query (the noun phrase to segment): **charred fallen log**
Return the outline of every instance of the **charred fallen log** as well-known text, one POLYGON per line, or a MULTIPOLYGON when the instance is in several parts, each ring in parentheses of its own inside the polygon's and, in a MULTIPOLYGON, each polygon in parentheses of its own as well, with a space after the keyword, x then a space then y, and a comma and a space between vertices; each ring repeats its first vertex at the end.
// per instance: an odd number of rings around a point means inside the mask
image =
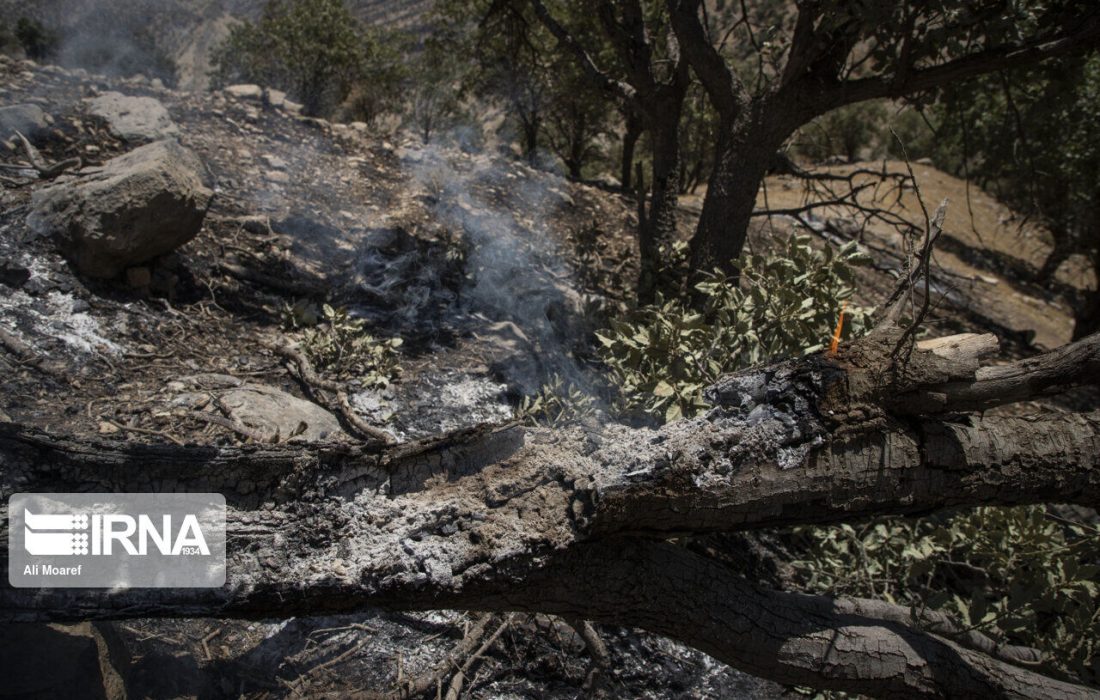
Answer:
POLYGON ((678 535, 848 520, 873 515, 923 513, 946 507, 1057 501, 1092 505, 1100 501, 1100 414, 1054 414, 1020 418, 958 413, 1038 396, 1100 378, 1095 370, 1100 334, 1048 354, 997 368, 979 368, 979 359, 996 345, 989 337, 965 336, 918 345, 903 364, 895 359, 898 333, 879 331, 832 356, 818 355, 728 376, 708 390, 712 411, 656 430, 591 425, 552 431, 509 425, 472 430, 399 446, 126 446, 88 438, 52 435, 14 424, 0 424, 0 487, 5 497, 17 491, 218 491, 228 503, 228 582, 222 589, 66 590, 0 590, 0 620, 53 620, 155 616, 268 617, 351 611, 368 607, 544 612, 644 628, 671 636, 751 673, 783 682, 895 697, 962 696, 1096 697, 1098 692, 1037 673, 1028 650, 1000 648, 986 638, 890 605, 763 590, 717 562, 667 542, 678 535))

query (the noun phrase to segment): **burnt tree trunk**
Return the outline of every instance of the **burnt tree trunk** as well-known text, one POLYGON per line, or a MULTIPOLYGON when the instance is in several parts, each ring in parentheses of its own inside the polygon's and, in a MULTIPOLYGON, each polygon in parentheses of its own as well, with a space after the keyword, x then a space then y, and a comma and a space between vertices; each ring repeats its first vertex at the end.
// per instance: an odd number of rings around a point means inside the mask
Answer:
POLYGON ((777 681, 889 697, 1100 697, 1096 691, 1042 675, 1032 650, 1002 646, 932 615, 876 601, 836 599, 763 589, 717 561, 669 542, 670 537, 911 513, 964 506, 1055 501, 1093 505, 1100 499, 1100 413, 1005 417, 969 413, 1100 378, 1100 335, 1015 364, 981 368, 977 359, 995 347, 988 337, 972 336, 920 343, 901 372, 888 369, 900 332, 880 331, 830 356, 820 355, 731 375, 708 389, 712 411, 653 430, 614 425, 546 430, 507 425, 466 431, 412 444, 377 448, 343 445, 213 447, 130 444, 53 435, 10 423, 0 424, 0 509, 15 491, 220 491, 228 501, 227 585, 218 589, 69 590, 0 588, 0 621, 33 621, 161 616, 278 617, 386 608, 539 611, 648 629, 683 641, 745 671, 777 681))
POLYGON ((587 125, 587 117, 582 107, 575 107, 571 115, 567 158, 564 159, 568 170, 570 179, 577 181, 581 181, 585 157, 588 151, 587 125))
POLYGON ((652 146, 652 182, 648 207, 643 220, 639 222, 639 240, 640 270, 637 291, 639 304, 651 303, 655 297, 662 258, 661 248, 670 245, 675 238, 678 197, 680 189, 680 141, 678 133, 682 100, 682 95, 661 102, 662 111, 651 114, 646 120, 652 146))
POLYGON ((1060 266, 1075 252, 1069 234, 1062 232, 1054 236, 1054 245, 1047 257, 1035 276, 1035 282, 1045 285, 1053 281, 1055 274, 1060 266))

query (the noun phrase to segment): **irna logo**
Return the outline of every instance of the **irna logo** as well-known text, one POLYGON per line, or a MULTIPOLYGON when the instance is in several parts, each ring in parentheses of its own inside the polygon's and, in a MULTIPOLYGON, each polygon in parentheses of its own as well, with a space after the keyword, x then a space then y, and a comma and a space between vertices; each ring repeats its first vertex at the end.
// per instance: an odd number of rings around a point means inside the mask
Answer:
POLYGON ((68 587, 76 588, 219 587, 225 583, 226 515, 225 498, 219 494, 83 493, 26 493, 12 495, 8 501, 8 573, 10 585, 20 588, 68 587))
POLYGON ((179 524, 174 527, 172 514, 161 514, 159 525, 148 514, 139 514, 135 517, 124 514, 91 514, 77 513, 55 514, 36 514, 24 509, 24 547, 29 554, 51 556, 90 555, 95 556, 112 555, 117 546, 130 555, 146 556, 152 547, 159 554, 173 556, 199 554, 209 556, 210 551, 195 514, 188 514, 176 519, 179 524))

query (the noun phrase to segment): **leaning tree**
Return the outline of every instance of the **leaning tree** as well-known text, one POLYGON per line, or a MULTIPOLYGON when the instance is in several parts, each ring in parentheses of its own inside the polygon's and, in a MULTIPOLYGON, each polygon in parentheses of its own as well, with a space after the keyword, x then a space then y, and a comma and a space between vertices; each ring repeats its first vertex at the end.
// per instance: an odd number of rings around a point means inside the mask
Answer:
MULTIPOLYGON (((711 172, 699 223, 690 245, 694 269, 731 268, 743 248, 760 185, 776 153, 799 128, 837 108, 875 99, 897 99, 933 90, 969 78, 1100 46, 1100 9, 1094 3, 992 0, 978 3, 956 0, 929 2, 868 3, 849 0, 802 0, 792 3, 777 2, 707 3, 702 0, 597 0, 593 12, 621 61, 602 67, 557 12, 571 1, 513 0, 530 3, 536 13, 597 84, 639 110, 654 141, 654 165, 680 157, 677 133, 686 87, 688 65, 705 88, 718 117, 711 172)), ((652 206, 662 214, 674 211, 674 197, 656 184, 668 175, 655 168, 652 206)), ((652 241, 672 236, 674 219, 669 215, 651 222, 658 228, 642 231, 652 241)), ((657 252, 643 240, 642 256, 657 252)))
POLYGON ((541 612, 647 629, 682 641, 745 671, 778 681, 885 697, 1100 697, 1100 691, 1048 674, 1035 650, 999 644, 936 613, 869 600, 826 597, 776 589, 683 542, 697 536, 988 504, 1008 505, 1055 501, 1091 505, 1100 502, 1100 412, 1001 416, 986 409, 1043 396, 1100 377, 1100 334, 1015 364, 980 366, 998 347, 993 336, 964 335, 912 344, 910 334, 887 325, 833 354, 820 354, 729 375, 708 388, 709 413, 654 429, 585 424, 553 431, 510 424, 474 429, 400 446, 346 444, 218 446, 126 445, 0 422, 0 497, 20 491, 220 491, 228 502, 228 582, 219 589, 70 590, 0 588, 0 621, 46 621, 166 616, 257 618, 358 611, 368 607, 541 612))

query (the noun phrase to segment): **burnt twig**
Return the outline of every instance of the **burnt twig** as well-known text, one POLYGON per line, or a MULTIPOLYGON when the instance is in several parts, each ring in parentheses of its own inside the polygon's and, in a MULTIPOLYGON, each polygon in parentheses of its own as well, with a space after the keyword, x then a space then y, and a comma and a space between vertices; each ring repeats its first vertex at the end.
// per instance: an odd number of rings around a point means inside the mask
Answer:
POLYGON ((39 179, 51 179, 71 168, 81 168, 82 160, 78 157, 67 159, 51 165, 41 155, 38 151, 20 131, 14 131, 26 155, 29 166, 18 164, 0 164, 0 168, 18 173, 25 172, 29 168, 35 171, 39 179))
POLYGON ((391 433, 371 425, 358 416, 350 404, 346 391, 339 383, 322 378, 317 374, 309 360, 295 346, 265 341, 261 341, 264 346, 293 363, 300 379, 325 408, 338 414, 342 417, 352 433, 365 441, 387 445, 396 444, 396 439, 391 433), (335 394, 335 402, 326 401, 319 390, 329 391, 335 394))

